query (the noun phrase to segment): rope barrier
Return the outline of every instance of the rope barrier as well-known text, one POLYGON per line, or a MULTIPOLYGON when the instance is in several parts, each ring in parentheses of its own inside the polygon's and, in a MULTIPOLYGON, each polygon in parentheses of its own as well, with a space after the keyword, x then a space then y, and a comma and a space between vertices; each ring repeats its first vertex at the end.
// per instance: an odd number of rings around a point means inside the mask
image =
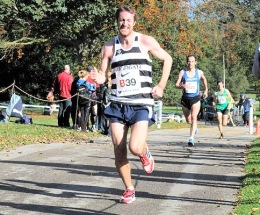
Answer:
MULTIPOLYGON (((50 101, 46 99, 41 99, 29 94, 17 86, 16 86, 15 83, 12 84, 4 89, 0 91, 0 93, 1 93, 7 90, 12 87, 17 89, 28 96, 33 98, 39 101, 46 102, 48 102, 49 104, 50 101)), ((93 99, 84 97, 85 96, 78 95, 78 93, 77 93, 73 95, 69 98, 64 99, 60 100, 54 100, 50 102, 53 103, 57 103, 68 100, 76 96, 83 98, 92 102, 102 103, 104 102, 93 99)), ((180 103, 176 102, 175 103, 176 105, 182 107, 182 105, 180 103)))
POLYGON ((11 84, 11 85, 0 91, 0 93, 1 93, 7 90, 13 86, 15 84, 11 84))
POLYGON ((28 96, 40 101, 48 102, 48 100, 44 99, 40 99, 32 95, 31 95, 24 91, 20 88, 15 85, 15 89, 16 88, 28 96))
MULTIPOLYGON (((29 94, 17 86, 14 83, 4 89, 0 91, 0 93, 1 93, 7 90, 12 87, 14 87, 26 95, 35 99, 39 101, 47 102, 51 102, 50 101, 46 99, 41 99, 29 94)), ((92 102, 94 102, 103 103, 101 102, 100 101, 88 98, 87 98, 83 96, 78 95, 78 93, 77 93, 73 95, 69 98, 64 99, 60 100, 56 100, 52 101, 52 103, 57 103, 68 100, 76 96, 82 97, 83 98, 92 102)))
MULTIPOLYGON (((97 100, 92 99, 84 97, 85 96, 78 95, 78 96, 83 98, 92 102, 103 103, 97 100)), ((76 93, 75 95, 77 95, 76 93)))

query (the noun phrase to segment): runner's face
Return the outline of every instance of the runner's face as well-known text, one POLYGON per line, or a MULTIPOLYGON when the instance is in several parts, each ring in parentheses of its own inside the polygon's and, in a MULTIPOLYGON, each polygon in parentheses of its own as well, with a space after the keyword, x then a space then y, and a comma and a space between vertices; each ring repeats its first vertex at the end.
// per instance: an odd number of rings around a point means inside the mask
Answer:
POLYGON ((118 27, 119 31, 122 36, 126 36, 130 35, 133 31, 133 27, 135 24, 134 18, 134 14, 132 14, 126 11, 122 11, 119 16, 118 21, 118 27))
POLYGON ((190 57, 189 57, 187 62, 189 70, 190 69, 194 69, 196 65, 196 61, 194 57, 192 56, 190 57))
POLYGON ((223 88, 223 83, 221 82, 219 82, 217 86, 218 90, 222 90, 223 88))

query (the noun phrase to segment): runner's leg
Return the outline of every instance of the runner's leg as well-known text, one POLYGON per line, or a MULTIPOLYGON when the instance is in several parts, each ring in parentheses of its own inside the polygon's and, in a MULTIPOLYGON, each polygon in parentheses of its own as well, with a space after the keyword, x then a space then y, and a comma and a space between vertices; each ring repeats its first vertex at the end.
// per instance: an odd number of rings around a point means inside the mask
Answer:
POLYGON ((190 138, 194 138, 197 127, 197 116, 200 110, 200 101, 198 101, 198 102, 192 105, 191 110, 191 123, 190 134, 190 138))
POLYGON ((115 162, 116 167, 124 184, 126 189, 128 188, 132 188, 134 187, 132 183, 131 176, 131 169, 130 164, 127 158, 127 137, 128 127, 120 123, 119 123, 113 122, 115 123, 111 123, 111 135, 114 146, 115 162))

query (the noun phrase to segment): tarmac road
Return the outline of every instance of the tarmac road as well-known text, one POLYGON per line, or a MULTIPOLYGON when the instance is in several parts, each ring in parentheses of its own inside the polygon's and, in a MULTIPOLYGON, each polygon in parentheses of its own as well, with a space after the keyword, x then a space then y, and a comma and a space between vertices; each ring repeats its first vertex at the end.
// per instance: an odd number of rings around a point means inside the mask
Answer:
POLYGON ((150 175, 146 175, 143 170, 139 159, 129 154, 132 167, 132 176, 136 189, 136 201, 131 204, 119 204, 118 200, 122 194, 124 187, 114 165, 113 147, 109 137, 94 139, 93 143, 82 142, 78 143, 36 144, 24 146, 14 149, 0 152, 0 167, 1 171, 0 178, 0 214, 9 215, 24 214, 28 215, 51 214, 71 214, 75 215, 92 214, 111 214, 140 215, 144 214, 159 215, 165 214, 182 215, 227 215, 232 212, 237 199, 237 193, 241 184, 246 148, 257 136, 248 134, 248 128, 240 127, 225 127, 224 139, 218 139, 219 133, 216 125, 209 125, 205 128, 201 128, 195 140, 195 147, 191 148, 187 147, 189 129, 167 130, 160 129, 149 132, 148 139, 149 148, 155 160, 155 171, 150 175))

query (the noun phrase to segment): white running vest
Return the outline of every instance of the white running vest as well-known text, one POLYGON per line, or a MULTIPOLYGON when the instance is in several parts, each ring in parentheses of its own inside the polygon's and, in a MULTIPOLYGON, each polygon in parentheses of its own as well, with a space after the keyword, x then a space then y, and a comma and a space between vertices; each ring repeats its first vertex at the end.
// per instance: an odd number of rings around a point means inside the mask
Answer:
POLYGON ((112 68, 111 77, 111 84, 112 82, 110 100, 116 102, 128 104, 147 105, 154 105, 154 101, 151 94, 152 88, 152 78, 151 74, 152 70, 152 61, 149 56, 143 53, 140 48, 140 34, 135 31, 134 41, 130 49, 126 50, 122 47, 118 36, 115 36, 114 45, 115 51, 112 59, 111 70, 112 68))

